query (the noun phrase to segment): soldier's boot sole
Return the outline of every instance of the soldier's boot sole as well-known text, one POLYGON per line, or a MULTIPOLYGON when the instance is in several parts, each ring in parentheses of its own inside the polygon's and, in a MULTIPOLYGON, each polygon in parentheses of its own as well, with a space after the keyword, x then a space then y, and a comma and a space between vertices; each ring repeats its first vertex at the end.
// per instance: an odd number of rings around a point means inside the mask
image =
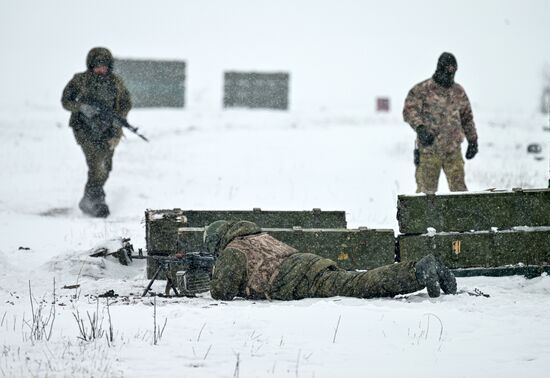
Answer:
POLYGON ((426 286, 428 293, 429 296, 433 298, 441 296, 440 295, 441 291, 439 282, 437 278, 433 279, 431 276, 430 279, 426 282, 426 286))
POLYGON ((419 260, 415 265, 417 281, 422 285, 426 287, 428 292, 428 295, 435 298, 440 296, 440 281, 437 268, 438 266, 436 259, 433 255, 428 255, 419 260))
POLYGON ((457 294, 457 284, 456 279, 454 275, 444 264, 438 257, 435 257, 437 264, 437 271, 439 278, 439 284, 441 288, 445 294, 457 294))

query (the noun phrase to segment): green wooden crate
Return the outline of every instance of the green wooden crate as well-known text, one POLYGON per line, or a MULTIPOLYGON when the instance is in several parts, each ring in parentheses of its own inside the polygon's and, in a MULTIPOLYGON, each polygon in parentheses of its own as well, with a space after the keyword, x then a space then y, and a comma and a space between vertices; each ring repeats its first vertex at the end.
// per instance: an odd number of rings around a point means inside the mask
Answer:
MULTIPOLYGON (((178 248, 178 230, 199 227, 201 231, 193 234, 197 240, 191 248, 184 246, 184 250, 197 250, 202 244, 202 233, 203 227, 217 220, 246 220, 254 222, 261 227, 284 228, 291 228, 297 226, 307 228, 346 228, 345 211, 323 211, 317 208, 310 211, 266 211, 256 208, 250 211, 238 210, 234 211, 228 210, 182 210, 178 208, 166 210, 145 210, 146 246, 148 253, 167 255, 173 254, 178 248)), ((147 275, 150 279, 157 268, 155 261, 148 261, 147 270, 147 275)))
MULTIPOLYGON (((291 229, 281 228, 262 228, 263 231, 304 253, 312 253, 329 258, 335 261, 344 269, 369 269, 392 263, 395 255, 395 242, 393 230, 382 230, 362 228, 356 229, 307 229, 296 227, 291 229)), ((180 228, 179 233, 179 245, 182 250, 195 251, 204 249, 202 236, 204 228, 180 228)))
POLYGON ((394 231, 386 229, 370 229, 366 228, 352 229, 296 229, 268 229, 264 230, 274 237, 292 246, 301 252, 316 254, 336 261, 341 268, 348 270, 361 270, 370 269, 393 263, 395 258, 395 244, 394 231))
POLYGON ((499 229, 509 229, 515 226, 528 226, 532 227, 545 226, 550 226, 550 189, 541 189, 525 190, 517 189, 513 191, 460 193, 444 195, 398 195, 398 213, 399 231, 403 234, 421 234, 426 232, 429 227, 433 228, 439 232, 460 232, 490 230, 495 227, 499 229))
POLYGON ((238 210, 234 211, 200 210, 183 210, 179 209, 163 210, 147 210, 145 214, 146 236, 146 249, 151 252, 160 253, 174 251, 176 247, 177 235, 177 230, 182 227, 204 227, 217 220, 245 220, 257 223, 260 227, 281 228, 291 228, 297 226, 305 228, 346 228, 345 211, 323 211, 316 209, 309 211, 266 211, 256 208, 250 211, 238 210))
POLYGON ((178 228, 185 226, 186 220, 182 211, 178 209, 172 210, 146 210, 145 215, 145 229, 146 249, 149 254, 159 253, 164 254, 169 254, 174 252, 177 247, 177 236, 178 228))
POLYGON ((432 236, 426 235, 399 235, 398 240, 398 250, 401 261, 415 261, 430 253, 440 256, 445 263, 451 268, 494 267, 522 264, 527 265, 548 265, 550 261, 550 227, 541 227, 531 229, 496 232, 437 233, 432 236))
MULTIPOLYGON (((354 229, 305 229, 297 227, 291 229, 277 228, 263 228, 262 230, 283 242, 290 245, 301 252, 312 253, 329 258, 337 262, 340 267, 347 270, 361 270, 370 269, 393 263, 395 258, 395 240, 393 230, 371 229, 364 228, 354 229)), ((178 232, 178 250, 189 251, 200 251, 205 249, 203 242, 204 227, 181 227, 178 232)), ((158 267, 154 260, 147 260, 147 274, 150 279, 158 267)))

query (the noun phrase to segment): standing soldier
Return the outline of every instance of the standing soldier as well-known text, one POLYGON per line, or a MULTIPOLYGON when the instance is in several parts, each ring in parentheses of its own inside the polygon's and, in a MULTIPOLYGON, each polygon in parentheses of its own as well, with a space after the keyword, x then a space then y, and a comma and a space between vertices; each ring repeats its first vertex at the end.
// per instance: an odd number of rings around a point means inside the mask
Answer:
POLYGON ((338 268, 334 261, 309 253, 303 253, 263 232, 256 224, 246 221, 220 221, 212 222, 205 230, 204 239, 206 247, 217 259, 214 267, 211 284, 211 294, 214 299, 230 300, 234 298, 292 300, 316 297, 344 296, 361 298, 392 297, 399 294, 411 293, 426 288, 430 297, 439 297, 441 288, 445 294, 456 294, 457 289, 455 277, 449 269, 436 257, 429 255, 416 262, 404 262, 387 265, 364 272, 346 271, 338 268))
POLYGON ((111 52, 105 48, 98 47, 90 50, 86 58, 87 71, 75 75, 63 90, 62 103, 63 107, 72 113, 70 119, 69 124, 73 131, 77 142, 83 150, 88 168, 88 176, 84 191, 84 195, 79 204, 80 209, 86 214, 96 217, 108 217, 109 209, 105 201, 105 194, 103 187, 109 176, 112 166, 112 159, 114 151, 122 135, 122 129, 115 125, 112 114, 114 112, 125 119, 131 107, 131 102, 129 93, 122 80, 112 72, 113 68, 113 58, 111 52))
POLYGON ((467 191, 464 172, 464 161, 461 154, 461 144, 466 136, 468 144, 466 159, 471 159, 478 153, 477 133, 469 100, 462 86, 454 82, 454 78, 457 67, 457 60, 452 54, 444 52, 439 58, 435 74, 430 78, 414 86, 410 91, 405 101, 403 113, 404 119, 413 129, 417 135, 417 149, 415 153, 417 192, 432 193, 437 191, 440 173, 442 169, 445 173, 450 191, 467 191))

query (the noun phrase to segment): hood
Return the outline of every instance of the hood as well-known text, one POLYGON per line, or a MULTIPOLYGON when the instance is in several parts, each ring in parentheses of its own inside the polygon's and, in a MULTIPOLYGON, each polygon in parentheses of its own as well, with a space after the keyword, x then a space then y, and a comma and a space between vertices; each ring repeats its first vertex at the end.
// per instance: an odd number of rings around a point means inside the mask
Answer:
POLYGON ((90 50, 87 56, 86 61, 86 65, 88 70, 92 70, 94 66, 95 67, 101 65, 105 65, 109 67, 109 70, 112 70, 114 61, 113 57, 111 53, 107 48, 101 47, 95 47, 90 50))
POLYGON ((204 229, 204 243, 208 251, 209 252, 217 256, 231 241, 237 237, 260 233, 261 231, 260 227, 253 222, 245 221, 227 221, 221 220, 212 223, 204 229))

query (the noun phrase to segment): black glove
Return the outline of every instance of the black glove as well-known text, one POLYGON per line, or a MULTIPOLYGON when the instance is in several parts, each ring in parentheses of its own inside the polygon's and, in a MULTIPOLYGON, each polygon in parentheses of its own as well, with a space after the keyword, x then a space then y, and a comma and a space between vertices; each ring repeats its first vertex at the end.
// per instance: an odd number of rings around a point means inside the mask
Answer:
POLYGON ((414 157, 413 158, 414 165, 417 166, 420 164, 420 152, 418 148, 415 148, 413 154, 414 157))
POLYGON ((478 147, 477 140, 476 142, 468 143, 468 145, 467 150, 465 155, 466 159, 472 159, 478 152, 478 147))
POLYGON ((427 130, 426 126, 422 125, 419 125, 416 129, 417 134, 419 142, 422 146, 426 147, 432 145, 434 141, 434 135, 427 130))

